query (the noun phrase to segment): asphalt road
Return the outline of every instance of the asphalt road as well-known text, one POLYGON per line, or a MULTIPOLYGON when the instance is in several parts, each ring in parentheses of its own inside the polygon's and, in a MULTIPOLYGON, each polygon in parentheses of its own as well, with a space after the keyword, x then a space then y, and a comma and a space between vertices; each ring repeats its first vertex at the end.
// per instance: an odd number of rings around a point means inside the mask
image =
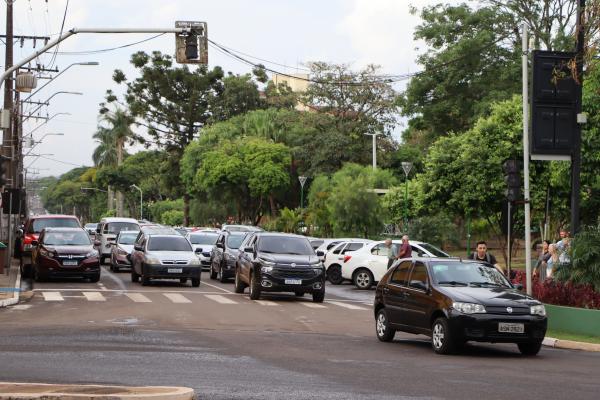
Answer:
POLYGON ((211 282, 205 272, 200 288, 169 282, 158 282, 149 287, 131 283, 127 272, 114 274, 104 269, 101 281, 97 284, 77 281, 35 284, 35 296, 27 302, 0 311, 0 381, 15 381, 73 383, 100 383, 142 385, 178 385, 194 387, 200 399, 547 399, 590 399, 599 397, 600 354, 544 348, 536 358, 521 357, 514 345, 469 345, 461 356, 441 356, 433 354, 427 337, 398 334, 394 343, 380 343, 375 336, 371 306, 373 292, 356 291, 351 285, 328 286, 325 304, 315 306, 308 297, 299 299, 292 295, 265 296, 262 302, 251 302, 246 295, 233 294, 233 285, 211 282))

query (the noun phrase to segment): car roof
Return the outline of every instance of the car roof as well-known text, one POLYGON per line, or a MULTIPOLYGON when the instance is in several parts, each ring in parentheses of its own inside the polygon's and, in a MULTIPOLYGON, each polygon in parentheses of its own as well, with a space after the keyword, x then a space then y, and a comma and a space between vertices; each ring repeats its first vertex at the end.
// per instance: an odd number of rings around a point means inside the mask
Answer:
POLYGON ((121 234, 139 234, 139 231, 133 230, 122 230, 118 233, 121 234))
POLYGON ((179 234, 177 233, 173 234, 159 233, 154 233, 147 235, 152 238, 163 238, 174 237, 181 238, 187 241, 187 239, 179 234))
POLYGON ((84 232, 86 231, 82 228, 76 227, 47 227, 42 230, 42 231, 49 232, 72 232, 79 231, 84 232))
POLYGON ((39 214, 41 215, 36 215, 29 218, 29 220, 40 219, 58 218, 71 219, 78 219, 77 217, 73 215, 55 214, 39 214))
POLYGON ((106 218, 102 218, 101 222, 107 222, 105 223, 116 222, 128 222, 138 224, 140 223, 135 219, 131 218, 113 217, 104 217, 106 218))
POLYGON ((260 237, 295 237, 304 239, 308 240, 306 236, 296 234, 277 232, 268 232, 262 231, 264 232, 256 232, 257 235, 258 233, 260 237))

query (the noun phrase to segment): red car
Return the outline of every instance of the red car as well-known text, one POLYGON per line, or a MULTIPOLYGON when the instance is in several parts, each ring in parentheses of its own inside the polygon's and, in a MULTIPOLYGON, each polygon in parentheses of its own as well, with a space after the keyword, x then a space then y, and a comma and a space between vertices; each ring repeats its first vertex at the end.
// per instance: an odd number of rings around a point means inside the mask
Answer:
POLYGON ((77 217, 70 215, 55 215, 49 214, 47 215, 39 215, 31 217, 25 222, 23 229, 19 233, 17 240, 18 244, 16 247, 17 251, 17 255, 20 259, 21 271, 23 275, 27 276, 29 272, 31 261, 32 242, 38 239, 39 235, 44 228, 55 227, 81 228, 81 224, 77 217))

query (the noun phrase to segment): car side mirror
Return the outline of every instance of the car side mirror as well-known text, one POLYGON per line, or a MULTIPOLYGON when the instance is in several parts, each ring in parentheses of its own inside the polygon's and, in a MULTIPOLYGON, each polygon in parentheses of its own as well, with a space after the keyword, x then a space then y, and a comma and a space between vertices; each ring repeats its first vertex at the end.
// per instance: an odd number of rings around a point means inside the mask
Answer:
POLYGON ((135 244, 134 247, 135 250, 138 251, 143 251, 143 247, 141 245, 135 244))
POLYGON ((522 284, 513 284, 513 287, 519 291, 522 291, 524 287, 522 284))
POLYGON ((318 257, 322 257, 326 254, 322 251, 317 251, 316 254, 318 257))
POLYGON ((254 252, 254 248, 252 247, 245 247, 244 250, 245 253, 252 253, 254 252))
POLYGON ((94 242, 94 246, 98 247, 101 246, 101 242, 99 240, 95 240, 94 242))
POLYGON ((224 245, 221 243, 217 243, 216 246, 217 248, 224 249, 224 245))
POLYGON ((96 228, 96 233, 98 234, 102 233, 101 232, 100 228, 96 228))
POLYGON ((38 246, 39 242, 37 240, 33 240, 31 243, 32 246, 34 247, 38 246))

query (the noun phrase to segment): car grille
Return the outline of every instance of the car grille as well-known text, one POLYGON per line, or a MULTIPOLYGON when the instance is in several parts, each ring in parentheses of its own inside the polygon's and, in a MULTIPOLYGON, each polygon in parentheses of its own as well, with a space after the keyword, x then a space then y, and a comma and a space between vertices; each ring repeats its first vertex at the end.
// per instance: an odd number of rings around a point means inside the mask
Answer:
POLYGON ((512 307, 512 312, 509 313, 506 306, 485 306, 487 314, 508 315, 526 315, 530 314, 530 307, 512 307))
POLYGON ((313 269, 300 269, 296 268, 292 269, 287 269, 277 268, 272 270, 272 276, 276 278, 283 278, 281 279, 290 278, 312 278, 316 276, 316 275, 313 269))
POLYGON ((160 262, 164 265, 187 265, 189 261, 185 260, 164 260, 160 262))
MULTIPOLYGON (((81 263, 85 258, 85 255, 60 255, 54 258, 60 262, 62 266, 63 265, 64 265, 66 261, 68 263, 73 262, 77 262, 77 265, 81 263)), ((74 265, 66 265, 69 266, 76 266, 74 265)))
POLYGON ((294 264, 293 267, 291 263, 277 263, 277 266, 282 268, 289 269, 306 268, 310 268, 312 267, 308 264, 294 264))

